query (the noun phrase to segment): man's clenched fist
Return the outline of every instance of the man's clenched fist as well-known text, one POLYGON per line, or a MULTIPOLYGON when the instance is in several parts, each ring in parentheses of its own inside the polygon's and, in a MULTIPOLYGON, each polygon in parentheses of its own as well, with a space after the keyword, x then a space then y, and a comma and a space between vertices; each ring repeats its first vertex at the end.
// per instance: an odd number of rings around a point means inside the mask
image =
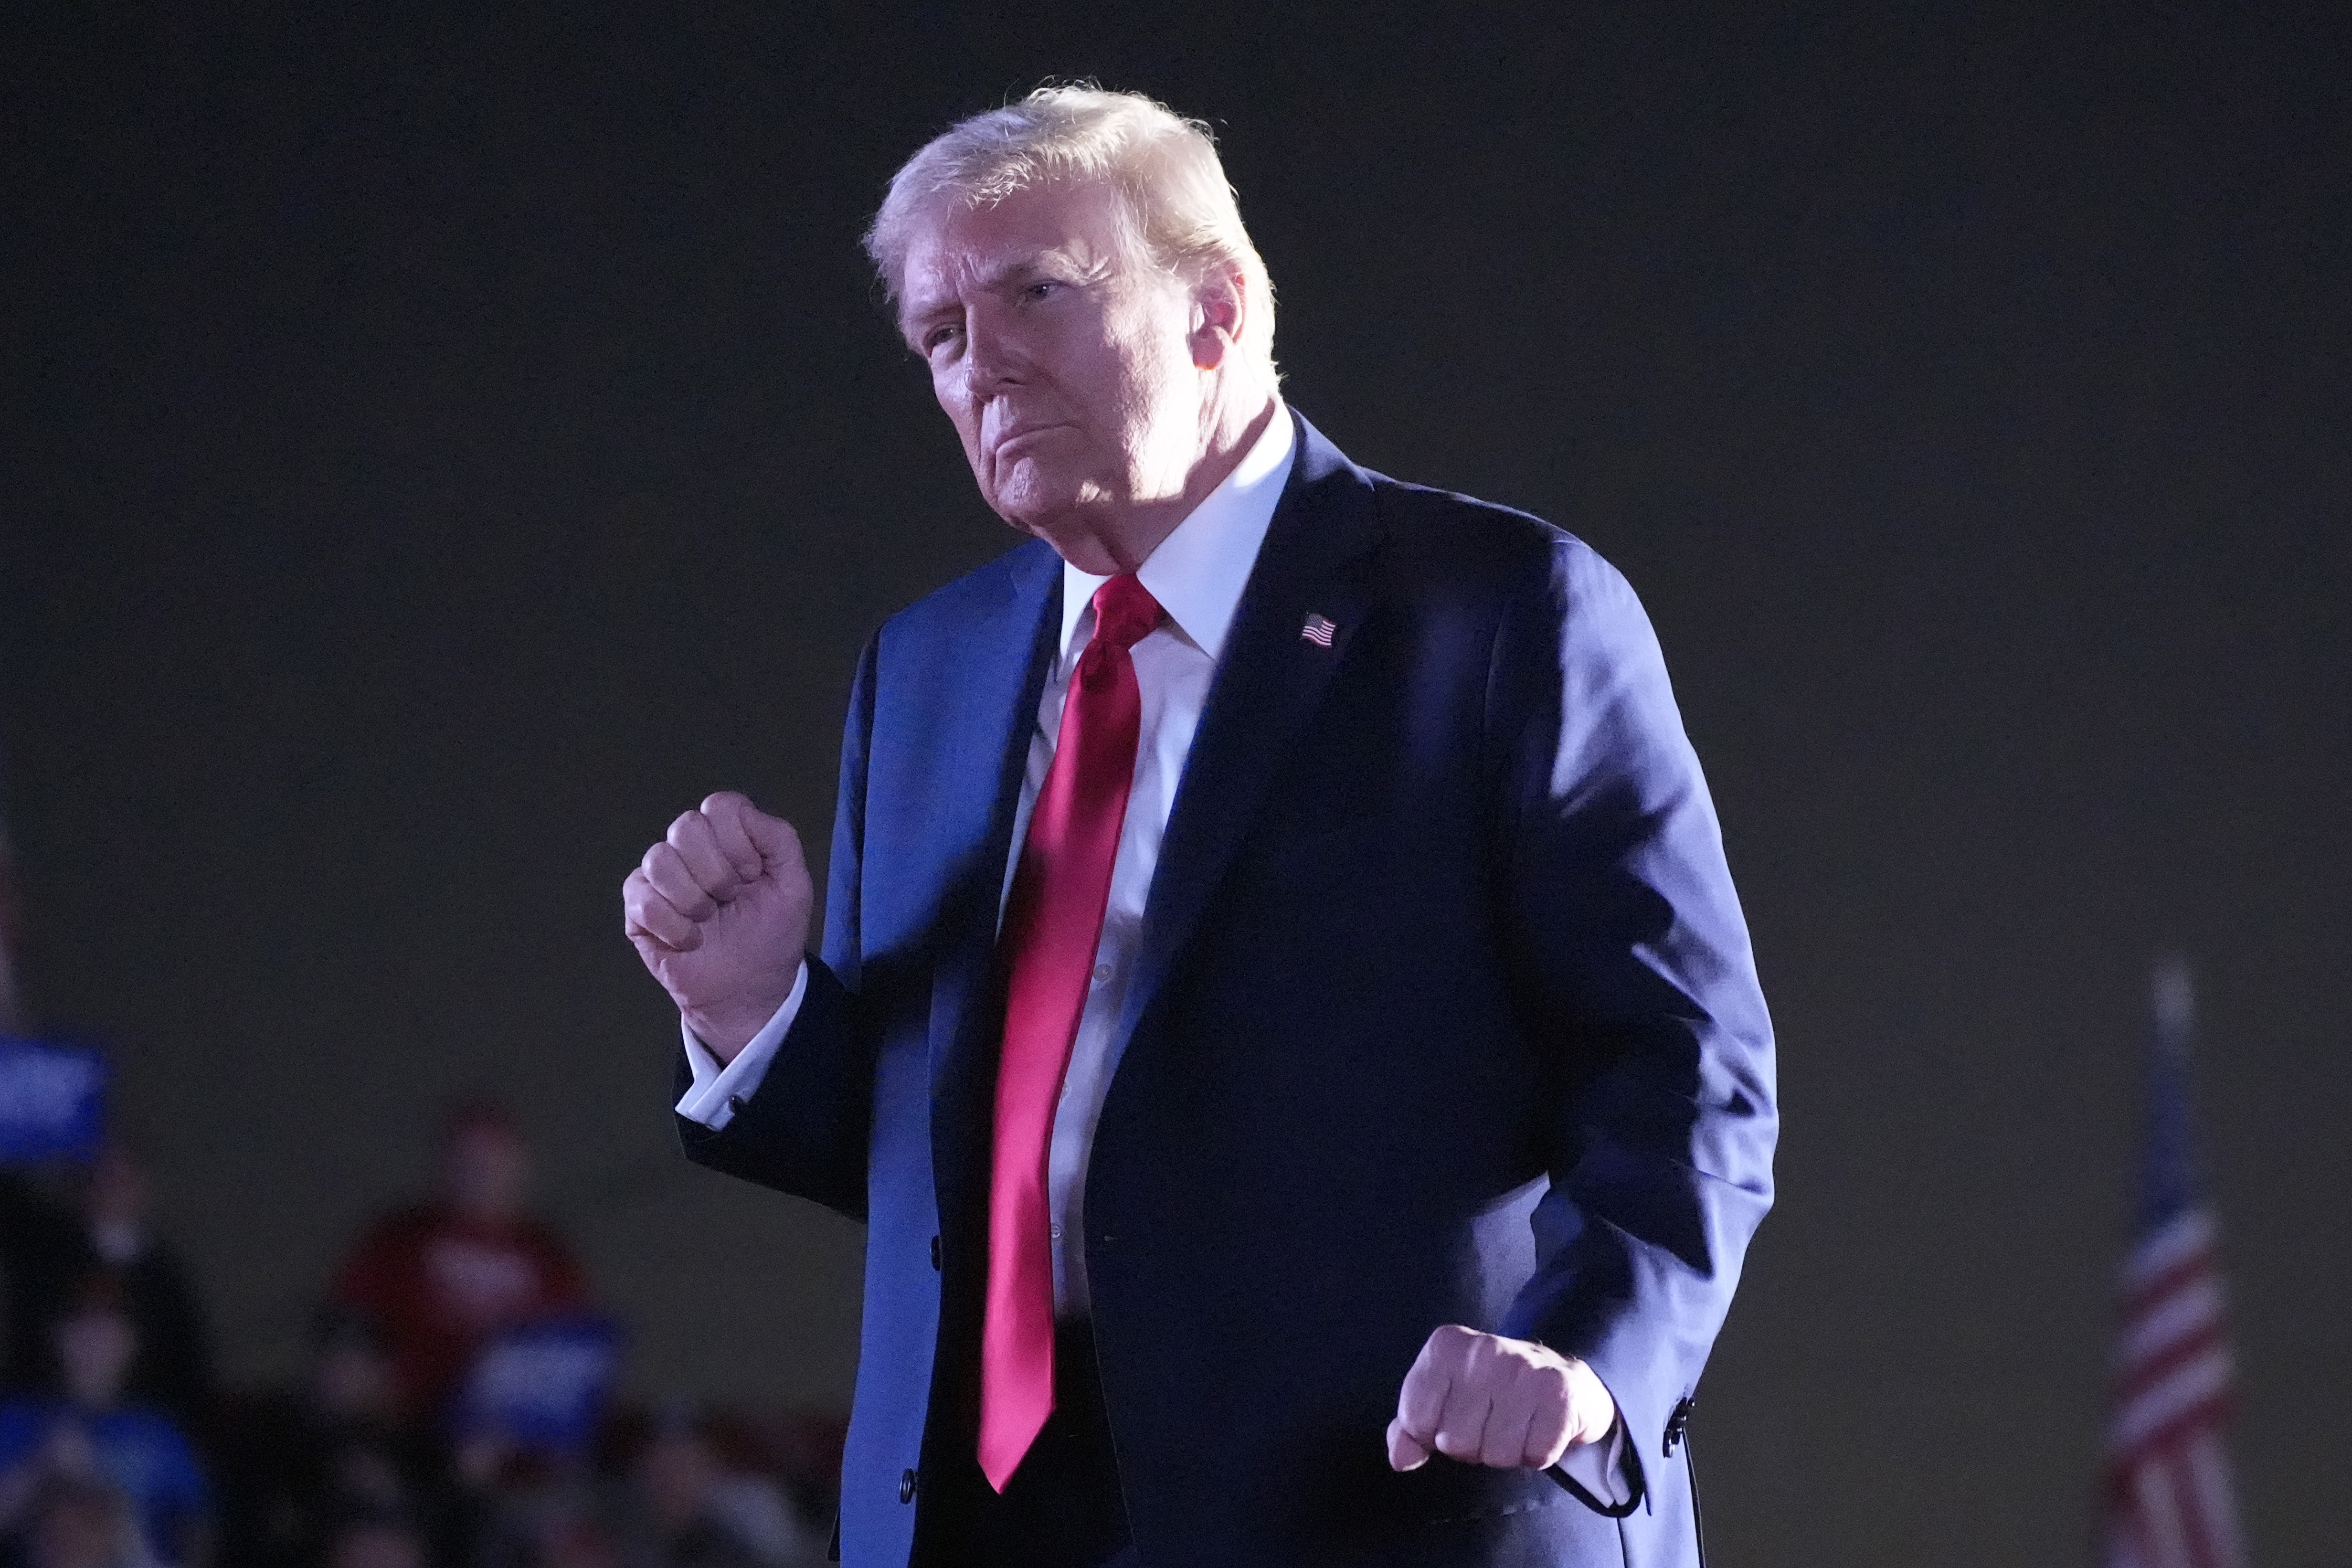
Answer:
POLYGON ((625 931, 647 966, 678 1005, 694 1034, 723 1061, 731 1061, 791 994, 805 949, 814 894, 798 837, 790 824, 760 812, 743 795, 722 791, 677 818, 624 881, 625 931))
POLYGON ((1434 1452, 1460 1461, 1498 1468, 1549 1468, 1573 1445, 1606 1438, 1618 1418, 1612 1397, 1588 1364, 1536 1343, 1448 1324, 1432 1333, 1404 1380, 1387 1439, 1390 1464, 1399 1471, 1416 1469, 1434 1452))

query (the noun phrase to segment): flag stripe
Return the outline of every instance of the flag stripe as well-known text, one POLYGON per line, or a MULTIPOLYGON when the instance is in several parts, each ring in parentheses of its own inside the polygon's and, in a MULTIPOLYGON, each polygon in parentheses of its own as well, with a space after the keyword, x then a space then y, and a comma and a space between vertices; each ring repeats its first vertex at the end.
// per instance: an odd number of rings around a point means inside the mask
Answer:
POLYGON ((2127 1289, 2124 1304, 2124 1314, 2127 1320, 2148 1310, 2179 1289, 2183 1284, 2211 1274, 2215 1261, 2209 1247, 2173 1258, 2160 1272, 2153 1274, 2139 1286, 2127 1289))
POLYGON ((2135 1477, 2134 1496, 2138 1504, 2137 1517, 2156 1568, 2193 1568, 2178 1509, 2176 1495, 2156 1466, 2140 1467, 2135 1477))
POLYGON ((2219 1568, 2210 1523, 2201 1510, 2187 1451, 2176 1448, 2160 1460, 2166 1481, 2177 1498, 2192 1563, 2199 1568, 2219 1568))
POLYGON ((2103 1556, 2107 1568, 2244 1568, 2245 1561, 2222 1431, 2232 1393, 2233 1365, 2227 1332, 2227 1301, 2217 1258, 2215 1216, 2200 1197, 2189 1103, 2187 1066, 2192 994, 2185 968, 2160 969, 2156 985, 2158 1037, 2151 1062, 2141 1202, 2143 1228, 2119 1272, 2114 1392, 2106 1436, 2106 1514, 2103 1556))
POLYGON ((2201 1515, 2210 1524, 2218 1568, 2242 1568, 2247 1557, 2238 1523, 2233 1483, 2227 1458, 2217 1432, 2210 1427, 2194 1435, 2188 1450, 2190 1472, 2201 1515))
POLYGON ((2225 1394, 2183 1411, 2179 1416, 2149 1436, 2112 1466, 2118 1473, 2135 1475, 2138 1467, 2184 1443, 2200 1429, 2210 1426, 2217 1428, 2228 1414, 2229 1401, 2225 1394))
POLYGON ((2215 1231, 2210 1211, 2199 1207, 2179 1214, 2138 1241, 2124 1271, 2122 1283, 2126 1292, 2137 1294, 2191 1255, 2210 1251, 2215 1231))
POLYGON ((2126 1366, 2119 1380, 2119 1403, 2126 1407, 2140 1400, 2183 1365, 2218 1349, 2226 1356, 2227 1352, 2222 1325, 2215 1321, 2194 1334, 2175 1341, 2159 1352, 2126 1366))
POLYGON ((2178 1368, 2144 1394, 2119 1409, 2110 1436, 2111 1448, 2127 1460, 2141 1445, 2184 1416, 2203 1412, 2207 1405, 2225 1395, 2230 1388, 2231 1365, 2226 1346, 2218 1345, 2178 1368))
POLYGON ((2123 1366, 2127 1370, 2150 1358, 2163 1355, 2179 1344, 2220 1326, 2224 1310, 2220 1281, 2209 1273, 2195 1280, 2185 1282, 2168 1297, 2127 1321, 2120 1349, 2123 1366))

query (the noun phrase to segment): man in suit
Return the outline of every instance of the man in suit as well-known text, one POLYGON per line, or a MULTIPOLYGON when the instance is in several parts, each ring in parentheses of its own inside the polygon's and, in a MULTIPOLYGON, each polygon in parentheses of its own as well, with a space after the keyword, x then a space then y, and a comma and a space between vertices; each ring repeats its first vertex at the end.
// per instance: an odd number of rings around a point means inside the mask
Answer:
POLYGON ((1622 578, 1579 542, 1523 514, 1394 482, 1353 465, 1282 403, 1272 358, 1273 298, 1205 132, 1135 95, 1053 88, 944 132, 897 175, 867 244, 990 506, 1034 540, 892 618, 864 653, 846 728, 822 959, 803 957, 814 895, 793 830, 730 793, 681 816, 625 882, 626 931, 683 1014, 680 1131, 693 1158, 859 1217, 870 1227, 862 1355, 843 1490, 842 1556, 852 1564, 1454 1565, 1695 1563, 1684 1421, 1771 1182, 1771 1037, 1712 812, 1645 618, 1622 578))

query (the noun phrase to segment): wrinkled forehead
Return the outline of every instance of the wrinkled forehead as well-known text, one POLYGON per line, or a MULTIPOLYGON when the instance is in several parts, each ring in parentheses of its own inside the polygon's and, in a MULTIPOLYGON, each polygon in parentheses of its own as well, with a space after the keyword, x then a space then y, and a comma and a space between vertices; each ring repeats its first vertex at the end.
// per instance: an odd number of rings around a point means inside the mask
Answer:
POLYGON ((1116 269, 1129 258, 1124 213, 1116 192, 1105 182, 1049 183, 1018 190, 997 200, 971 203, 944 193, 912 215, 899 294, 902 322, 947 301, 1049 268, 1099 277, 1116 269))

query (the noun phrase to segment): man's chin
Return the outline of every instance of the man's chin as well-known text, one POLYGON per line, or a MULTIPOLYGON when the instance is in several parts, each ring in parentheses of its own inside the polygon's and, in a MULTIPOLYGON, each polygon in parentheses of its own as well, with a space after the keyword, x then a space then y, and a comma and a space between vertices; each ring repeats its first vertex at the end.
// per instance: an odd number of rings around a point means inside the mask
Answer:
POLYGON ((1022 463, 1009 478, 1011 482, 1003 483, 984 498, 1002 519, 1016 530, 1050 540, 1080 511, 1084 496, 1093 493, 1093 488, 1036 473, 1033 464, 1022 463))

